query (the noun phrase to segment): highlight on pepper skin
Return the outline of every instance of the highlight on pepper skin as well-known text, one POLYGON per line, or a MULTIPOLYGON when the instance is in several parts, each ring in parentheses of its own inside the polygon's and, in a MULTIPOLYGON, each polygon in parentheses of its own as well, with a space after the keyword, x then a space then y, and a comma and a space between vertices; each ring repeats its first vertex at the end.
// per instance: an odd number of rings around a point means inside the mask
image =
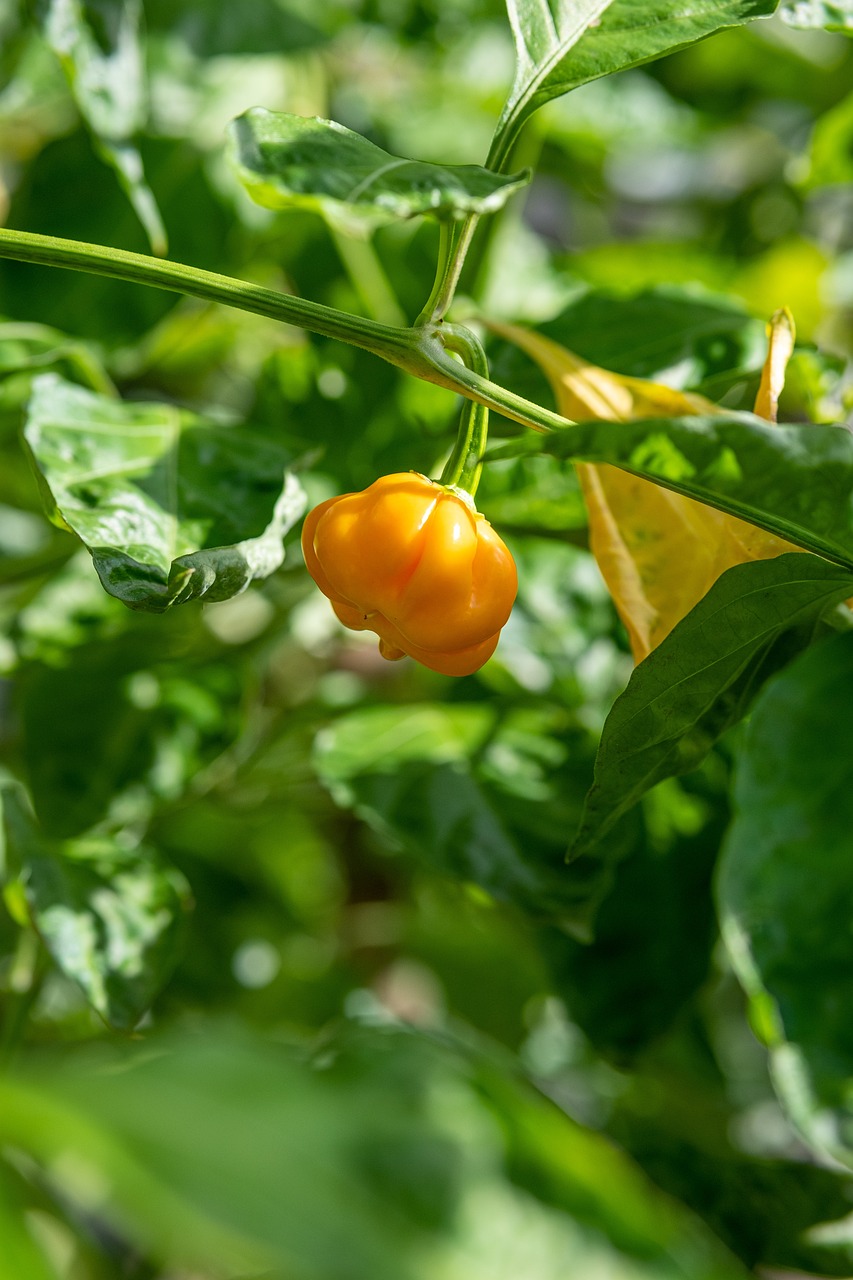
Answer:
POLYGON ((493 654, 517 594, 517 570, 509 550, 467 494, 412 472, 383 476, 364 490, 332 498, 316 506, 305 518, 301 542, 307 568, 320 590, 328 597, 339 620, 352 630, 371 630, 379 636, 380 654, 392 661, 407 655, 441 674, 461 676, 476 672, 493 654))

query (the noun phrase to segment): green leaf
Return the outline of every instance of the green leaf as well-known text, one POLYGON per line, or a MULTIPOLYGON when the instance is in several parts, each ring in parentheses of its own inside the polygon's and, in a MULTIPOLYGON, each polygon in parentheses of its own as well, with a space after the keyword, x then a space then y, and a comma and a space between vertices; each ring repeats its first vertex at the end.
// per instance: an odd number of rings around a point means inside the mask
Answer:
POLYGON ((581 826, 570 851, 571 858, 592 852, 622 814, 660 780, 692 770, 699 765, 716 739, 744 716, 760 683, 795 651, 808 643, 819 616, 829 607, 853 594, 853 574, 814 557, 787 553, 777 558, 736 566, 723 574, 708 594, 634 670, 626 690, 616 702, 605 723, 595 766, 595 780, 588 795, 581 826))
POLYGON ((853 951, 850 944, 853 883, 850 873, 850 847, 853 813, 849 766, 853 751, 853 635, 844 634, 813 648, 766 686, 755 705, 739 756, 734 793, 734 817, 724 849, 717 888, 723 933, 735 971, 751 999, 753 1028, 769 1044, 775 1084, 792 1118, 815 1145, 853 1166, 853 1041, 849 1011, 853 995, 853 951))
POLYGON ((505 157, 523 124, 542 105, 566 91, 562 85, 569 53, 590 25, 598 21, 612 0, 507 0, 507 8, 516 47, 516 70, 515 79, 496 128, 492 152, 497 154, 498 161, 505 157), (498 150, 499 140, 504 145, 498 150))
POLYGON ((243 591, 252 580, 268 577, 284 559, 283 538, 304 511, 305 496, 294 476, 285 469, 285 456, 277 446, 242 429, 214 425, 170 405, 145 402, 125 403, 83 390, 51 374, 35 380, 24 433, 58 521, 78 535, 89 549, 105 589, 130 607, 157 612, 192 599, 225 600, 243 591))
POLYGON ((496 900, 519 907, 537 918, 575 930, 585 930, 606 878, 597 863, 567 870, 562 857, 566 833, 577 820, 577 814, 566 802, 550 804, 547 790, 535 804, 549 837, 535 830, 517 796, 496 784, 493 762, 507 756, 518 771, 523 761, 512 736, 512 723, 503 723, 496 738, 495 714, 489 707, 421 704, 416 707, 371 708, 350 713, 322 732, 316 743, 316 764, 320 776, 340 804, 350 807, 394 845, 438 873, 480 886, 496 900))
POLYGON ((723 798, 715 794, 716 805, 708 805, 701 783, 693 792, 671 781, 659 789, 645 816, 645 828, 633 849, 613 866, 612 884, 595 916, 593 940, 581 943, 554 932, 542 940, 554 978, 555 991, 564 999, 573 1019, 599 1052, 613 1058, 624 1069, 668 1030, 707 978, 717 934, 710 883, 725 824, 723 798))
POLYGON ((335 227, 350 234, 367 234, 384 224, 425 214, 447 221, 496 211, 530 179, 527 173, 504 177, 477 166, 446 166, 394 157, 366 139, 335 122, 254 108, 237 118, 230 127, 231 153, 243 186, 258 204, 275 209, 304 207, 320 213, 335 227))
POLYGON ((772 13, 778 0, 646 0, 529 0, 506 0, 517 49, 516 78, 497 127, 488 163, 499 168, 523 124, 539 107, 586 82, 653 59, 724 28, 772 13))
POLYGON ((0 811, 5 829, 6 862, 20 876, 33 924, 58 967, 81 987, 92 1007, 113 1027, 130 1030, 147 1011, 175 964, 182 932, 183 919, 189 904, 189 889, 179 872, 160 863, 153 851, 104 838, 54 843, 45 842, 15 784, 0 781, 0 811))
POLYGON ((56 1280, 56 1272, 47 1262, 28 1229, 24 1215, 25 1206, 15 1181, 6 1167, 0 1163, 0 1238, 2 1245, 0 1252, 0 1280, 56 1280))
POLYGON ((145 180, 141 157, 131 140, 144 126, 147 115, 147 95, 143 54, 140 39, 142 0, 43 0, 43 27, 45 38, 62 63, 78 106, 95 139, 102 158, 114 169, 148 237, 154 253, 164 257, 168 250, 167 236, 155 198, 145 180))
POLYGON ((766 326, 743 310, 730 298, 700 291, 663 286, 644 290, 629 297, 592 290, 569 304, 558 316, 537 328, 541 333, 600 367, 628 376, 664 380, 672 387, 698 389, 710 382, 761 368, 766 352, 766 326))
POLYGON ((485 1047, 473 1051, 408 1030, 372 1027, 327 1037, 315 1066, 277 1042, 219 1024, 197 1033, 154 1034, 143 1044, 103 1044, 24 1061, 19 1075, 0 1079, 0 1141, 27 1153, 51 1171, 51 1185, 67 1204, 84 1204, 87 1187, 98 1187, 97 1218, 168 1270, 219 1275, 274 1275, 319 1280, 421 1280, 428 1276, 466 1276, 473 1280, 524 1274, 547 1280, 573 1275, 609 1275, 624 1280, 746 1280, 742 1267, 697 1220, 659 1192, 626 1155, 600 1134, 580 1126, 519 1077, 513 1061, 485 1047))
POLYGON ((280 52, 286 57, 324 43, 324 34, 303 17, 289 10, 276 0, 252 0, 251 5, 223 5, 220 0, 145 0, 145 22, 148 33, 164 31, 171 40, 182 40, 200 59, 252 54, 270 55, 280 52))
POLYGON ((823 0, 788 0, 780 6, 779 13, 780 18, 793 27, 802 28, 822 28, 832 31, 853 33, 853 2, 849 0, 839 0, 839 3, 828 3, 823 0))
POLYGON ((811 190, 836 186, 845 190, 853 180, 853 94, 849 94, 830 110, 824 112, 816 122, 811 138, 808 159, 808 170, 804 182, 806 189, 811 190))
POLYGON ((0 322, 0 381, 21 372, 36 372, 52 369, 107 395, 114 394, 113 384, 92 350, 84 343, 71 338, 60 331, 45 325, 29 323, 0 322))
POLYGON ((853 568, 853 435, 843 427, 811 425, 772 425, 752 414, 727 412, 709 416, 574 424, 546 436, 526 437, 491 451, 486 458, 518 457, 537 452, 582 461, 612 464, 735 515, 844 566, 853 568))
POLYGON ((655 1112, 641 1102, 656 1085, 655 1076, 641 1067, 617 1106, 619 1115, 616 1127, 619 1143, 636 1158, 657 1186, 698 1214, 756 1276, 766 1274, 850 1277, 853 1243, 839 1227, 849 1212, 851 1181, 847 1171, 806 1162, 799 1151, 789 1160, 746 1154, 727 1135, 738 1133, 738 1109, 726 1095, 726 1078, 692 1072, 684 1065, 689 1053, 686 1035, 679 1046, 681 1057, 677 1065, 668 1063, 665 1103, 655 1112))

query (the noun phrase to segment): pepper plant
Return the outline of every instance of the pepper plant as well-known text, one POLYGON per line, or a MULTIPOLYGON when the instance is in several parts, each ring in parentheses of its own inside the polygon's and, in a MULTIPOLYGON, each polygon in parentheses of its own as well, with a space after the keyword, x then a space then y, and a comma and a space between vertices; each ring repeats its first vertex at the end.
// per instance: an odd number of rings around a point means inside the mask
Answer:
POLYGON ((240 6, 187 0, 0 0, 0 670, 0 1047, 0 1280, 271 1276, 287 1280, 556 1280, 567 1275, 715 1280, 853 1271, 850 1002, 853 457, 850 416, 851 5, 782 0, 406 0, 248 0, 240 6))

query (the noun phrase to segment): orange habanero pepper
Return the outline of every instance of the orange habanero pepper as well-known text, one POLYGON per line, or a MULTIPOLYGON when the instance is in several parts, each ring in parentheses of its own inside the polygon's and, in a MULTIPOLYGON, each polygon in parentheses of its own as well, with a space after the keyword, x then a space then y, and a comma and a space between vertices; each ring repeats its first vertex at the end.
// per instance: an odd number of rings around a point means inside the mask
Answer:
POLYGON ((371 630, 380 637, 380 653, 390 661, 409 655, 428 668, 448 675, 465 676, 479 669, 495 650, 501 629, 509 617, 517 589, 516 568, 510 552, 464 491, 444 486, 414 472, 383 476, 363 491, 329 499, 310 511, 303 524, 302 545, 308 570, 343 624, 354 630, 371 630))

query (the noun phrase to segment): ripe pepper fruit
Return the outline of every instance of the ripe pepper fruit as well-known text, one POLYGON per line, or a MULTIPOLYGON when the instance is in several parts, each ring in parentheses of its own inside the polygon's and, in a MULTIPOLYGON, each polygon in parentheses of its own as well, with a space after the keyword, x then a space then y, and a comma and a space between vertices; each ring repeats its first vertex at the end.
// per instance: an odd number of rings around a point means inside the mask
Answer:
POLYGON ((447 675, 465 676, 479 669, 493 653, 517 593, 517 572, 510 552, 464 491, 442 485, 414 472, 383 476, 363 491, 332 498, 313 508, 304 521, 302 543, 307 569, 343 624, 354 630, 373 630, 380 638, 380 654, 392 661, 408 655, 429 668, 447 675))

